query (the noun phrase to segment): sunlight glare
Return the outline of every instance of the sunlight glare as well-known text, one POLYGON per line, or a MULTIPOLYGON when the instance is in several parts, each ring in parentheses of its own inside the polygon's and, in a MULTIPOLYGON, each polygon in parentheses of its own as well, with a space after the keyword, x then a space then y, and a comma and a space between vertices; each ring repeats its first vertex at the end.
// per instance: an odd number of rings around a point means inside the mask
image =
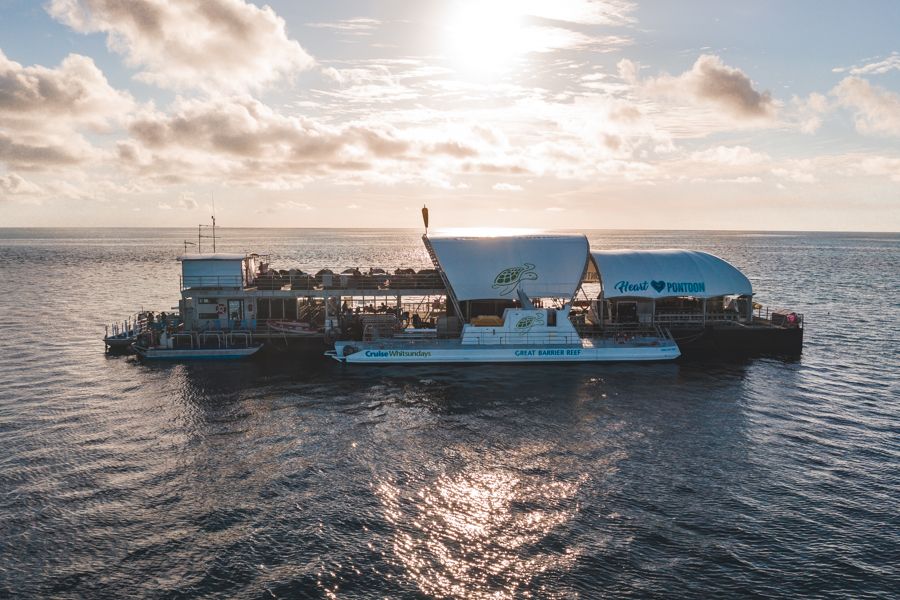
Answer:
POLYGON ((511 0, 484 0, 480 2, 471 0, 465 0, 454 5, 446 26, 446 41, 447 51, 460 70, 473 75, 496 75, 508 69, 516 57, 527 50, 526 30, 523 16, 518 3, 511 0))

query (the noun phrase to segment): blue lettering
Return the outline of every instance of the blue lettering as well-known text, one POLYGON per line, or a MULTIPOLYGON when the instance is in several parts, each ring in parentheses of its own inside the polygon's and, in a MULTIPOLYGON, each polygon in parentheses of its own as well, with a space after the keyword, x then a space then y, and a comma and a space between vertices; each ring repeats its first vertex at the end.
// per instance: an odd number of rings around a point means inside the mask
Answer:
POLYGON ((646 281, 635 283, 623 280, 618 282, 613 286, 619 293, 634 292, 647 291, 649 283, 646 281))

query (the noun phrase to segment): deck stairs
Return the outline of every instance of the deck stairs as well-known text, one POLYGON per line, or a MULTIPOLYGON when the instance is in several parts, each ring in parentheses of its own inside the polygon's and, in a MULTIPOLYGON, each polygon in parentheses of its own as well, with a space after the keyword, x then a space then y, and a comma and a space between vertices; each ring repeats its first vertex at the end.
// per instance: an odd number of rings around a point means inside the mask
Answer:
POLYGON ((462 311, 445 272, 442 268, 428 236, 426 234, 422 236, 424 245, 430 257, 435 269, 438 273, 447 291, 447 297, 452 303, 454 307, 456 317, 461 320, 462 318, 462 311))

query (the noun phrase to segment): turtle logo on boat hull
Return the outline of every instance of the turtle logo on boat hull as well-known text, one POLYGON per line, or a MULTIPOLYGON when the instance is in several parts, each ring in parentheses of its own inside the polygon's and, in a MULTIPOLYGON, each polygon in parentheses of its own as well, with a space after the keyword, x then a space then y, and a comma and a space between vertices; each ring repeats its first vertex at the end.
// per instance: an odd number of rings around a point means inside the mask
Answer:
POLYGON ((515 291, 521 282, 525 280, 538 280, 538 275, 534 271, 536 265, 524 262, 522 266, 506 268, 495 277, 492 288, 496 289, 500 289, 500 295, 508 295, 515 291))
POLYGON ((544 325, 544 317, 543 312, 538 312, 538 313, 520 318, 515 325, 515 331, 522 333, 527 333, 534 325, 544 325))

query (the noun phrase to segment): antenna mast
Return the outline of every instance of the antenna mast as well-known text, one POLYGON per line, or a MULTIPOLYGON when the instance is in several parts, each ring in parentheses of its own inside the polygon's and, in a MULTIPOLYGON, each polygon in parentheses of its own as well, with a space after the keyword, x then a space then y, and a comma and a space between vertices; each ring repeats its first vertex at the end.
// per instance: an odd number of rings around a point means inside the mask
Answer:
POLYGON ((198 224, 198 253, 202 253, 202 250, 200 246, 202 238, 208 238, 212 240, 212 245, 213 253, 216 253, 216 225, 215 208, 214 197, 211 191, 212 211, 213 213, 211 217, 211 225, 198 224), (203 227, 211 227, 211 235, 202 235, 203 227))
POLYGON ((217 252, 216 251, 216 235, 215 230, 216 226, 215 207, 214 192, 211 191, 212 211, 213 213, 211 218, 212 220, 212 231, 213 253, 217 252))

